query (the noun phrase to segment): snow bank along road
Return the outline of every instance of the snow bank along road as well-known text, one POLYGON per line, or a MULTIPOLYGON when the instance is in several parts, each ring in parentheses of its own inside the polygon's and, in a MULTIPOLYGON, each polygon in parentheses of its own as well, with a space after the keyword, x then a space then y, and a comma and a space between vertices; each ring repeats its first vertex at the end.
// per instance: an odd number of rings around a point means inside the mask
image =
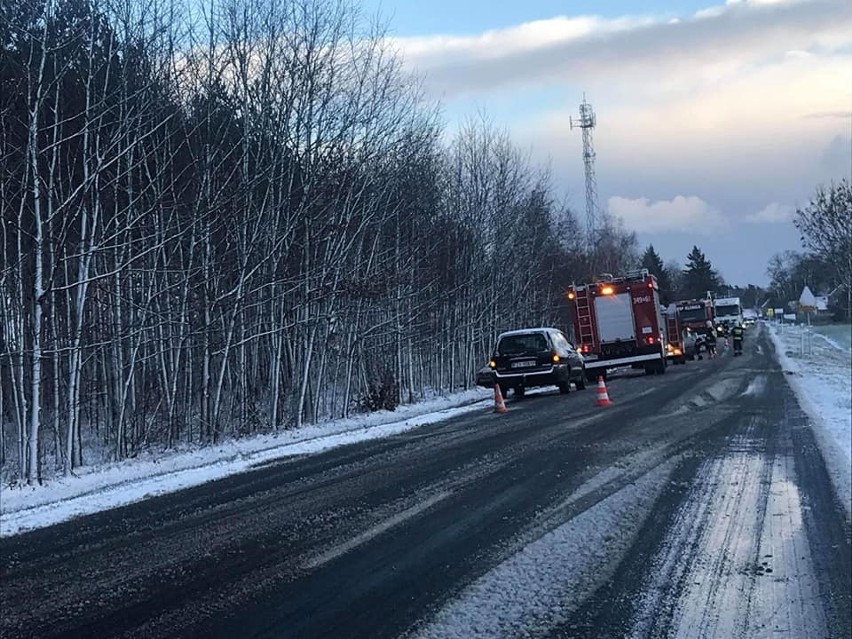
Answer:
POLYGON ((498 417, 485 410, 384 439, 337 449, 319 455, 266 462, 251 472, 48 528, 0 540, 0 634, 4 637, 590 637, 848 637, 852 632, 850 530, 804 416, 772 354, 769 340, 751 331, 744 358, 723 350, 720 359, 673 367, 663 377, 624 376, 607 384, 614 407, 597 410, 592 389, 561 396, 556 391, 509 402, 510 414, 498 417))

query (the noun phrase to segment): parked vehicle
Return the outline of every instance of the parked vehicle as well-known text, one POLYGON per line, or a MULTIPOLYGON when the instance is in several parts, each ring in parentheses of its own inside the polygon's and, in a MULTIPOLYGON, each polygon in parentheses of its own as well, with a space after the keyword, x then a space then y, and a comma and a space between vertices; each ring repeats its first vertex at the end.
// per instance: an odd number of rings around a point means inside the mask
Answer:
POLYGON ((619 276, 605 275, 593 282, 569 288, 568 297, 572 302, 574 333, 586 362, 587 378, 592 381, 599 375, 606 377, 606 369, 626 365, 645 369, 646 373, 664 374, 667 366, 665 328, 657 280, 646 268, 619 276))
POLYGON ((703 359, 702 352, 706 350, 706 338, 708 327, 713 325, 715 316, 713 302, 709 299, 678 300, 675 305, 681 326, 695 337, 695 354, 699 359, 703 359))
POLYGON ((575 383, 577 389, 584 389, 586 380, 585 361, 562 332, 554 328, 529 328, 502 333, 498 338, 489 366, 493 373, 493 383, 498 383, 504 396, 511 387, 517 396, 523 396, 527 388, 556 385, 562 393, 570 393, 570 383, 575 383))
POLYGON ((715 318, 714 309, 712 301, 708 299, 694 299, 690 300, 683 300, 675 302, 675 304, 680 322, 683 328, 688 328, 697 334, 702 335, 706 333, 708 321, 714 322, 715 318))
POLYGON ((696 338, 694 333, 691 329, 685 328, 681 324, 676 305, 672 303, 666 310, 665 314, 667 343, 666 343, 667 359, 675 364, 685 364, 687 359, 694 360, 696 355, 696 338))
POLYGON ((724 327, 726 331, 736 325, 742 325, 744 319, 741 301, 739 297, 731 297, 729 298, 717 298, 714 302, 715 323, 724 327))
POLYGON ((477 371, 475 377, 475 385, 482 386, 488 388, 493 388, 495 377, 494 371, 490 367, 486 366, 477 371))

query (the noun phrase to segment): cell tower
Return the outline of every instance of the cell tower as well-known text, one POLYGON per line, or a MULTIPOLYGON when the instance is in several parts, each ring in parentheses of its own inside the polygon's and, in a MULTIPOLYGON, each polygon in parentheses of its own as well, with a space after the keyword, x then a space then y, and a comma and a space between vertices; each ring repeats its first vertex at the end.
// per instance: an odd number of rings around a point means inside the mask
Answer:
POLYGON ((595 159, 595 153, 593 143, 593 130, 596 125, 596 116, 592 107, 587 101, 584 94, 583 101, 580 106, 578 119, 569 118, 571 130, 578 128, 582 129, 583 145, 583 157, 585 169, 585 183, 587 239, 590 247, 594 245, 595 234, 598 227, 598 199, 594 165, 595 159))

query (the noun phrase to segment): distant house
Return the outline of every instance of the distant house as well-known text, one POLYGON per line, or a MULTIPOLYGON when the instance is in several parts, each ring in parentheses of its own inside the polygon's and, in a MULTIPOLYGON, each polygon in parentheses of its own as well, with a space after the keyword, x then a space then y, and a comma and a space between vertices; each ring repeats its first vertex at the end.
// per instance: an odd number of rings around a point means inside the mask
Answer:
POLYGON ((808 286, 805 286, 801 294, 797 303, 797 312, 800 316, 800 320, 807 316, 807 319, 828 318, 832 315, 829 309, 829 295, 815 295, 808 286))
POLYGON ((798 303, 799 309, 803 311, 809 311, 813 312, 817 310, 817 304, 816 297, 806 284, 799 298, 798 303))

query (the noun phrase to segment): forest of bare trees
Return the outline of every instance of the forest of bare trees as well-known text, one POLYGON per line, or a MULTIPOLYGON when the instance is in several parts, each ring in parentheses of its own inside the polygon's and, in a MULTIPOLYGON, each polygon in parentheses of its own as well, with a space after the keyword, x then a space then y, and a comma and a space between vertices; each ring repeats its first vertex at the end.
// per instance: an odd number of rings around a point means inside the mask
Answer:
MULTIPOLYGON (((473 117, 449 140, 434 104, 424 99, 379 28, 354 6, 339 0, 214 0, 194 5, 171 0, 27 0, 2 3, 0 71, 2 252, 0 274, 0 453, 4 482, 28 482, 104 459, 121 460, 147 448, 206 443, 414 401, 426 393, 469 387, 498 330, 529 324, 566 325, 561 293, 568 282, 586 276, 590 259, 576 218, 556 200, 549 177, 483 116, 473 117)), ((611 226, 602 236, 593 263, 612 271, 638 263, 635 237, 611 226)))

